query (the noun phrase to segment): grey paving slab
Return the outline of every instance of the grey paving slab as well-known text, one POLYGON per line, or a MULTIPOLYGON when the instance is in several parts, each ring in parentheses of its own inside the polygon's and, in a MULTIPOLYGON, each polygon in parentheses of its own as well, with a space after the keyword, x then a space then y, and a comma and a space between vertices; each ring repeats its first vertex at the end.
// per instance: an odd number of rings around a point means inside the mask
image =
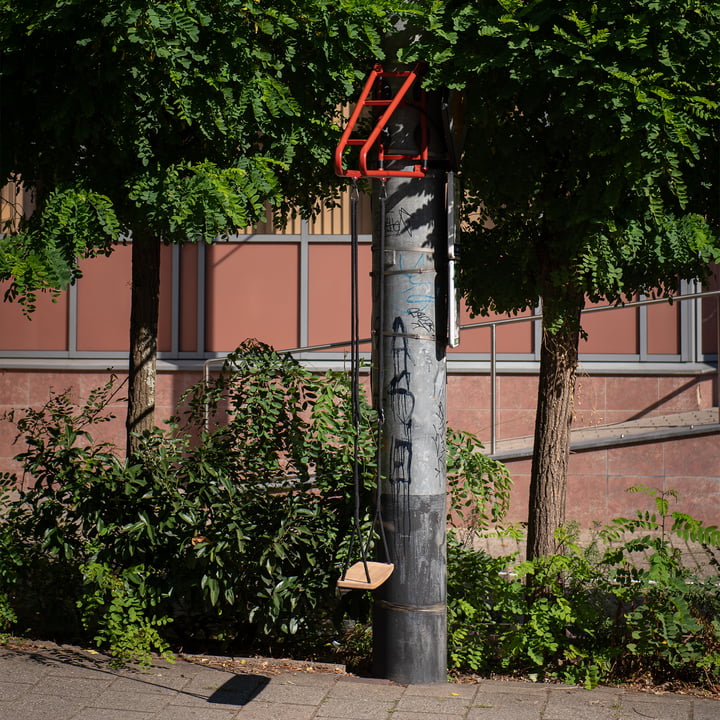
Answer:
POLYGON ((545 707, 548 700, 547 692, 524 692, 520 689, 513 693, 508 693, 491 691, 487 691, 481 686, 475 696, 473 704, 482 706, 505 707, 545 707))
POLYGON ((42 697, 32 695, 28 695, 15 702, 0 707, 0 720, 72 720, 84 707, 82 701, 77 699, 57 696, 50 699, 46 696, 42 697))
POLYGON ((720 701, 708 699, 695 699, 693 705, 693 720, 718 720, 720 717, 720 701))
POLYGON ((386 720, 395 708, 395 703, 391 701, 385 701, 339 698, 327 698, 319 707, 316 714, 316 718, 329 718, 333 720, 386 720))
POLYGON ((507 690, 503 687, 498 688, 494 686, 486 690, 482 682, 467 714, 467 720, 540 720, 547 703, 547 691, 536 686, 526 687, 521 684, 514 684, 508 685, 507 690))
POLYGON ((615 718, 620 714, 622 691, 608 693, 600 691, 590 691, 578 688, 562 690, 550 690, 546 707, 544 713, 543 720, 595 720, 599 717, 615 718))
POLYGON ((473 699, 478 691, 478 684, 473 684, 439 683, 440 684, 417 685, 408 686, 405 691, 405 695, 409 696, 412 695, 436 697, 456 697, 469 699, 473 699))
POLYGON ((114 710, 105 708, 101 710, 97 708, 85 708, 75 716, 71 720, 151 720, 155 717, 154 713, 140 712, 126 709, 118 710, 114 710))
POLYGON ((317 709, 317 705, 281 705, 259 701, 254 701, 241 709, 237 716, 237 720, 313 720, 317 709))
POLYGON ((30 664, 26 658, 18 657, 9 657, 0 655, 0 660, 1 678, 3 682, 7 682, 27 684, 32 684, 36 682, 38 677, 35 673, 31 673, 29 668, 30 664))
POLYGON ((270 684, 286 684, 328 688, 333 686, 338 680, 349 681, 345 678, 340 678, 336 675, 328 673, 318 673, 300 672, 296 671, 294 672, 284 673, 269 679, 270 684))
POLYGON ((188 680, 185 689, 192 691, 204 689, 216 689, 221 686, 226 682, 238 676, 233 673, 221 670, 206 668, 197 668, 190 664, 186 673, 188 680))
POLYGON ((204 669, 185 662, 181 661, 174 664, 153 665, 149 667, 132 667, 113 670, 114 677, 150 684, 160 684, 179 688, 191 682, 197 672, 204 669))
POLYGON ((348 681, 340 679, 336 681, 328 690, 328 697, 333 698, 394 701, 400 699, 406 691, 404 687, 396 685, 383 683, 359 682, 348 681))
POLYGON ((87 698, 94 697, 108 688, 113 681, 112 677, 103 677, 99 679, 78 677, 70 677, 48 674, 33 686, 32 691, 39 696, 55 696, 75 698, 87 698))
POLYGON ((135 677, 116 677, 109 688, 114 691, 165 695, 174 697, 188 685, 190 679, 180 677, 176 678, 172 677, 158 676, 139 676, 135 677))
POLYGON ((532 700, 539 698, 545 698, 548 692, 552 688, 557 688, 557 686, 540 683, 522 682, 508 682, 484 680, 480 680, 478 684, 478 694, 484 693, 505 696, 512 698, 532 700))
POLYGON ((88 707, 109 710, 121 710, 128 709, 137 712, 153 713, 164 709, 175 696, 169 696, 158 693, 136 693, 123 691, 107 690, 87 702, 88 707))
POLYGON ((509 707, 505 706, 481 705, 476 704, 471 707, 466 716, 466 720, 542 720, 542 708, 538 706, 509 707))
MULTIPOLYGON (((693 702, 678 702, 670 695, 658 697, 642 694, 638 696, 628 694, 623 697, 621 708, 630 717, 646 718, 648 720, 693 720, 693 702)), ((716 719, 720 717, 720 704, 718 704, 716 719)))
POLYGON ((270 702, 279 704, 302 705, 316 705, 322 702, 328 693, 328 687, 316 686, 293 685, 286 683, 270 683, 257 692, 255 699, 261 702, 270 702))
POLYGON ((43 663, 44 673, 47 677, 55 677, 80 680, 93 680, 98 681, 115 679, 118 675, 112 668, 70 664, 53 658, 48 663, 43 663))
POLYGON ((214 677, 206 672, 201 677, 197 677, 182 690, 168 703, 173 706, 194 707, 204 707, 237 711, 253 699, 268 682, 266 678, 255 676, 236 675, 223 672, 218 674, 214 677))
POLYGON ((1 648, 0 653, 0 661, 4 666, 11 666, 15 663, 33 663, 48 673, 81 678, 97 678, 109 675, 114 675, 115 671, 109 667, 108 658, 99 653, 66 648, 54 645, 50 646, 35 645, 26 650, 1 648))
POLYGON ((438 695, 416 695, 406 694, 397 702, 397 712, 414 712, 431 713, 439 718, 444 718, 453 715, 462 715, 466 713, 471 705, 471 701, 467 698, 438 695))
POLYGON ((28 692, 29 684, 22 684, 15 682, 7 682, 0 679, 0 706, 4 703, 8 703, 17 699, 23 694, 28 692))
MULTIPOLYGON (((160 712, 152 716, 152 720, 235 720, 238 716, 238 711, 230 709, 218 709, 205 707, 177 707, 167 708, 160 712)), ((101 716, 96 720, 104 720, 101 716)), ((277 719, 282 720, 282 714, 277 719)))
POLYGON ((207 708, 215 710, 220 709, 233 712, 237 712, 247 704, 241 697, 227 696, 220 699, 211 699, 211 697, 202 697, 186 694, 182 694, 174 701, 167 704, 167 708, 172 709, 176 709, 185 708, 189 709, 198 708, 207 708))
POLYGON ((421 712, 395 711, 390 714, 391 720, 434 720, 437 718, 443 720, 463 720, 467 717, 465 713, 457 715, 445 715, 437 716, 431 713, 421 712))

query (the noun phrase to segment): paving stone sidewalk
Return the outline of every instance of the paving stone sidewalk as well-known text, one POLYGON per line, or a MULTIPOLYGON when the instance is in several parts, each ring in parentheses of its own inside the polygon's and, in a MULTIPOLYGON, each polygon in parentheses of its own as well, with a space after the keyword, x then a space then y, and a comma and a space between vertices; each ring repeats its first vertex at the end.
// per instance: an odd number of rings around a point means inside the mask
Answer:
POLYGON ((72 647, 36 644, 0 647, 0 720, 642 720, 720 720, 720 700, 668 694, 656 695, 618 689, 600 688, 590 691, 568 686, 482 680, 475 684, 450 684, 403 686, 384 681, 352 677, 341 673, 276 669, 272 672, 241 674, 182 660, 172 664, 159 660, 147 669, 113 669, 105 656, 72 647))

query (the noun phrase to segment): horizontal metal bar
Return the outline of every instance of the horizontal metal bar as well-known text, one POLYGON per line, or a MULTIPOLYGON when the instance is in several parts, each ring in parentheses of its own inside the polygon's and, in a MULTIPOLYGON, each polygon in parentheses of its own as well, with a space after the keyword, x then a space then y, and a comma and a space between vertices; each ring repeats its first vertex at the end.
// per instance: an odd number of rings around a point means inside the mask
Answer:
MULTIPOLYGON (((673 439, 711 435, 720 433, 720 422, 703 425, 692 425, 680 427, 662 428, 641 433, 630 433, 613 436, 571 441, 570 448, 571 453, 587 451, 606 448, 621 447, 673 439)), ((531 458, 533 453, 532 438, 530 444, 524 447, 505 451, 501 449, 490 455, 493 459, 504 461, 531 458)))
MULTIPOLYGON (((683 301, 716 296, 720 295, 720 290, 681 295, 670 298, 660 298, 637 301, 624 304, 600 306, 583 309, 582 314, 613 310, 619 310, 656 304, 669 304, 683 301)), ((500 319, 460 325, 459 330, 475 329, 495 325, 504 325, 537 320, 542 319, 543 314, 533 314, 535 315, 500 319)))

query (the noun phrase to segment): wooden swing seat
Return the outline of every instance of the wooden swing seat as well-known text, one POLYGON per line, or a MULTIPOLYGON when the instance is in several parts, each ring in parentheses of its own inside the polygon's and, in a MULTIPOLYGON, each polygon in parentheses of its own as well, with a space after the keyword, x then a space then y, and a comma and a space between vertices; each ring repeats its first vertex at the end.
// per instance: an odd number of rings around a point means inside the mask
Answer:
POLYGON ((390 563, 373 562, 367 561, 367 575, 366 572, 366 567, 364 562, 360 561, 350 567, 346 572, 344 576, 337 580, 337 584, 338 588, 350 589, 369 590, 375 589, 384 583, 390 576, 394 569, 394 565, 390 563), (368 583, 368 574, 370 580, 368 583))

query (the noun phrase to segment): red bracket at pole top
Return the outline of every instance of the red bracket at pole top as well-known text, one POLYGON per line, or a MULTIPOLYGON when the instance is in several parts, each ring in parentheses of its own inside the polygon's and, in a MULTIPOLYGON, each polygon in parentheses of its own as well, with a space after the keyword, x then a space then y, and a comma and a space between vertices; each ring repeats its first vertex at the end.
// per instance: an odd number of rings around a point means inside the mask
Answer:
POLYGON ((425 177, 428 165, 428 135, 426 109, 426 93, 421 87, 418 100, 409 99, 408 93, 420 76, 424 67, 424 63, 419 63, 410 71, 384 71, 379 63, 374 66, 368 78, 335 152, 335 171, 338 176, 356 179, 366 177, 386 179, 390 177, 425 177), (413 154, 389 153, 380 138, 395 111, 401 106, 416 108, 420 114, 420 134, 419 151, 413 154), (351 138, 361 114, 366 108, 385 108, 367 138, 351 138), (348 146, 360 146, 358 170, 344 169, 343 164, 343 156, 348 146), (383 98, 383 82, 384 78, 404 78, 403 84, 392 98, 383 98), (393 170, 385 167, 385 163, 390 161, 404 161, 406 165, 413 163, 413 170, 393 170), (377 168, 368 168, 368 158, 374 151, 377 168))

